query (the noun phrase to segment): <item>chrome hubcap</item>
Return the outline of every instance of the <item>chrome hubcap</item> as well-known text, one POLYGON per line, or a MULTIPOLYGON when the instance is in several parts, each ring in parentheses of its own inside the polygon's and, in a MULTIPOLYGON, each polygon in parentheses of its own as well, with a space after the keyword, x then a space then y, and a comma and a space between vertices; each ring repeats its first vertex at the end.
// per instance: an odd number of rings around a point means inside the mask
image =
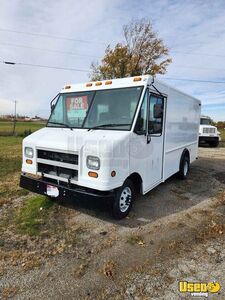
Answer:
POLYGON ((129 207, 130 206, 132 193, 130 188, 129 187, 125 187, 122 191, 120 197, 119 203, 120 211, 123 212, 127 211, 129 207))

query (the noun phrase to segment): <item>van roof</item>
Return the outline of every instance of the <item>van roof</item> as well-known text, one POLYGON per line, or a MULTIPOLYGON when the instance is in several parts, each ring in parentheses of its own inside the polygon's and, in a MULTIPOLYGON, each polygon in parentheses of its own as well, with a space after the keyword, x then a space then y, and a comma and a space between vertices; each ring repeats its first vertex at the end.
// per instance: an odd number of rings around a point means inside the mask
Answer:
POLYGON ((150 75, 141 75, 143 76, 138 76, 123 78, 107 80, 97 81, 92 81, 84 83, 75 84, 71 84, 65 85, 63 89, 62 88, 61 93, 65 93, 79 91, 97 90, 118 88, 126 87, 139 86, 144 86, 151 83, 153 81, 153 77, 150 75))
POLYGON ((65 85, 61 91, 61 93, 79 92, 88 91, 99 90, 110 89, 127 87, 142 86, 150 85, 152 83, 158 84, 170 89, 172 89, 182 94, 190 97, 200 102, 202 102, 200 100, 174 87, 167 84, 163 81, 159 80, 151 75, 141 75, 139 76, 129 77, 98 81, 92 81, 84 83, 72 84, 65 85))

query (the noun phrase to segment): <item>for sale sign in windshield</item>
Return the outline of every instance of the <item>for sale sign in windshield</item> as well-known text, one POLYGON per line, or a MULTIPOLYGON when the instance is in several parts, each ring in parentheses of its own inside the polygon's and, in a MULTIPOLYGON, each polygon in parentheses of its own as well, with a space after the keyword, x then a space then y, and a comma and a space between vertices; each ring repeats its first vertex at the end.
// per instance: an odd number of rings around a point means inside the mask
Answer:
POLYGON ((66 100, 66 106, 68 118, 73 118, 75 117, 80 118, 84 118, 86 114, 86 112, 88 108, 88 101, 87 96, 79 96, 75 97, 67 97, 66 100))
POLYGON ((78 110, 82 109, 86 110, 88 107, 87 96, 79 96, 77 97, 67 97, 66 102, 67 107, 67 111, 74 110, 78 110))

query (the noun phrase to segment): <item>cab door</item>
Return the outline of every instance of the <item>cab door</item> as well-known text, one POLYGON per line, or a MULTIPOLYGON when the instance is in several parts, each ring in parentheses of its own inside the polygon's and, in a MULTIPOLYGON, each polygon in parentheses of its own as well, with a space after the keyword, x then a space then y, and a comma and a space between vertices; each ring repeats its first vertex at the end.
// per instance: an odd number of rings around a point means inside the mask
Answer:
POLYGON ((164 154, 163 156, 164 148, 164 130, 163 121, 165 102, 164 98, 161 96, 156 94, 150 93, 148 101, 149 102, 148 109, 147 135, 147 141, 146 146, 148 149, 149 154, 147 162, 148 166, 146 172, 146 190, 150 189, 162 181, 163 175, 163 160, 164 154))
MULTIPOLYGON (((131 154, 134 143, 138 149, 136 152, 134 163, 135 166, 133 166, 142 177, 143 185, 143 193, 148 191, 161 182, 163 178, 164 136, 164 120, 166 100, 164 97, 158 94, 152 93, 147 89, 138 115, 134 130, 134 134, 131 140, 131 154)), ((134 155, 130 158, 134 160, 134 155)), ((131 161, 131 167, 133 164, 131 161)))

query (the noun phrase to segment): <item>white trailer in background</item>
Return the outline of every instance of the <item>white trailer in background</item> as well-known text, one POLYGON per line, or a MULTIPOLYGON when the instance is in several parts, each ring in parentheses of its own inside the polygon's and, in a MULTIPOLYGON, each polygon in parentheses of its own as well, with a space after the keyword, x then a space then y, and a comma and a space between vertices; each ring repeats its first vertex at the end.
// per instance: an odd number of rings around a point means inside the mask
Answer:
POLYGON ((38 131, 25 138, 23 142, 23 161, 20 185, 34 192, 63 199, 88 195, 114 198, 113 213, 115 218, 123 218, 128 214, 135 196, 138 192, 145 194, 171 176, 176 173, 183 179, 187 176, 190 164, 197 158, 201 104, 199 100, 175 89, 149 76, 138 76, 129 78, 92 82, 65 86, 56 98, 52 108, 52 112, 45 128, 38 131))

